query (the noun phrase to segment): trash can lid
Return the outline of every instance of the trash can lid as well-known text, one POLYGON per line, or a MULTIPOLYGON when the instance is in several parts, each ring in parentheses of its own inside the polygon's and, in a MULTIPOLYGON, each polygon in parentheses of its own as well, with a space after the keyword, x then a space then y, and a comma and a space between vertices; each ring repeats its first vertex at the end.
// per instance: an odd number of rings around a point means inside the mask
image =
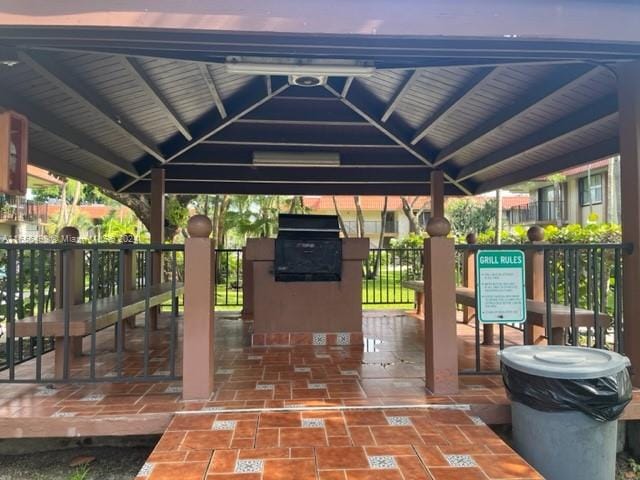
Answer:
POLYGON ((498 356, 504 364, 516 370, 536 376, 563 379, 589 379, 603 377, 616 374, 630 365, 629 358, 614 352, 593 348, 566 346, 555 346, 513 346, 498 352, 498 356))

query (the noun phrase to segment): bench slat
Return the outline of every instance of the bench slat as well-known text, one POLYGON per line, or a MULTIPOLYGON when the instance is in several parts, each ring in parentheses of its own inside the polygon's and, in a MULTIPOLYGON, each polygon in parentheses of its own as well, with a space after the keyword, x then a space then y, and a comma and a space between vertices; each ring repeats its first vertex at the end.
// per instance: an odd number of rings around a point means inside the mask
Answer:
MULTIPOLYGON (((546 327, 546 302, 527 299, 527 322, 539 326, 546 327)), ((569 306, 556 304, 552 304, 551 308, 553 328, 567 328, 571 326, 571 310, 569 306)), ((456 287, 456 302, 462 305, 475 308, 477 307, 475 289, 466 287, 456 287)), ((594 311, 579 308, 575 308, 575 326, 586 327, 594 326, 594 319, 595 315, 594 311)), ((424 282, 417 280, 412 280, 401 283, 404 287, 418 292, 422 292, 424 287, 424 282)), ((612 319, 608 314, 600 312, 597 316, 596 326, 606 328, 610 325, 612 319)))
MULTIPOLYGON (((70 320, 69 327, 69 333, 70 337, 90 335, 92 328, 92 301, 82 304, 74 305, 70 308, 69 315, 70 320)), ((96 319, 96 331, 116 323, 118 318, 118 312, 120 300, 118 295, 97 300, 96 305, 97 314, 96 319)), ((145 289, 138 289, 124 293, 122 300, 123 305, 122 312, 122 318, 127 318, 144 311, 146 294, 145 289)), ((42 328, 43 336, 49 336, 60 337, 64 336, 64 309, 57 309, 42 316, 42 328)), ((152 308, 172 299, 172 286, 170 281, 162 284, 151 286, 149 304, 152 308)), ((31 337, 37 335, 37 316, 31 316, 16 321, 14 337, 31 337)), ((185 286, 179 282, 176 286, 176 295, 182 294, 185 286)))

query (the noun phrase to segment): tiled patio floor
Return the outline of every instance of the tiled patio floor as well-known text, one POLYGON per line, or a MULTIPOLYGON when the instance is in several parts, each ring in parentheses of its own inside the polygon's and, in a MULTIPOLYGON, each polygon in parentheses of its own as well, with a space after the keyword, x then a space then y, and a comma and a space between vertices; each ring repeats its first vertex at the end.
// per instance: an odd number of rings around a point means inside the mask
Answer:
POLYGON ((138 475, 137 480, 201 480, 273 480, 277 479, 322 480, 396 479, 401 480, 433 479, 438 480, 538 479, 542 478, 480 420, 455 407, 433 407, 429 408, 394 408, 306 410, 283 412, 261 412, 177 414, 138 475))
MULTIPOLYGON (((0 384, 0 437, 153 434, 162 433, 176 412, 206 412, 212 409, 327 407, 338 406, 375 406, 468 405, 472 415, 478 416, 488 423, 504 423, 509 421, 509 404, 499 375, 461 375, 459 394, 436 397, 426 391, 424 385, 423 321, 399 312, 366 312, 364 320, 365 346, 247 347, 247 328, 237 317, 222 314, 217 318, 215 392, 207 401, 181 401, 180 382, 67 384, 54 386, 26 384, 0 384)), ((167 330, 162 329, 150 335, 153 372, 167 370, 167 330)), ((460 365, 464 368, 472 367, 474 359, 474 328, 459 324, 460 365)), ((128 335, 128 350, 124 363, 127 372, 140 372, 142 362, 139 350, 143 329, 138 327, 128 335)), ((115 361, 112 332, 106 330, 99 335, 99 361, 102 374, 112 372, 115 361)), ((497 368, 496 348, 482 346, 482 369, 497 368)), ((72 370, 76 375, 88 371, 88 355, 75 362, 72 370)), ((640 398, 625 411, 625 418, 640 418, 640 398)), ((47 354, 43 362, 43 372, 50 372, 53 354, 47 354)), ((508 330, 507 343, 519 341, 519 332, 508 330)), ((17 375, 34 368, 32 361, 17 368, 17 375)))

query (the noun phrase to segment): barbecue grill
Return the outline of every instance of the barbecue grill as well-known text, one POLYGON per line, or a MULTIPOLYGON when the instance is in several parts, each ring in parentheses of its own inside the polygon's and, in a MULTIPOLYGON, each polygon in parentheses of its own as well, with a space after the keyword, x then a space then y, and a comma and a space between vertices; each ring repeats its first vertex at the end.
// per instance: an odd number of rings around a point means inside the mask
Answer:
POLYGON ((340 281, 342 266, 342 243, 339 235, 340 231, 337 216, 280 214, 279 219, 279 229, 278 236, 275 242, 275 255, 274 272, 275 280, 279 282, 287 282, 340 281))

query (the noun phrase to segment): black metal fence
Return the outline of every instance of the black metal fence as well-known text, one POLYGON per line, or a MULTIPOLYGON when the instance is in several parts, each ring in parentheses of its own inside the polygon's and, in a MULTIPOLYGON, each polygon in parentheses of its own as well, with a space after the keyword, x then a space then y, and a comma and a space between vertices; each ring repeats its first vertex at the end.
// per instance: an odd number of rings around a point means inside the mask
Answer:
POLYGON ((178 298, 181 294, 184 275, 183 245, 84 244, 3 244, 0 248, 0 324, 4 338, 0 344, 0 382, 24 383, 51 382, 145 381, 179 378, 177 357, 178 341, 178 298), (67 353, 43 358, 59 342, 64 344, 62 351, 85 348, 89 355, 75 358, 67 353), (170 304, 169 315, 163 315, 160 328, 155 328, 155 311, 163 304, 170 304), (153 282, 153 264, 165 266, 160 284, 153 282), (105 352, 107 328, 115 325, 113 347, 105 352), (135 348, 125 349, 125 329, 136 333, 129 341, 135 343, 135 348), (99 363, 96 356, 99 348, 101 354, 99 363), (143 316, 135 324, 136 314, 143 316), (125 321, 131 328, 124 329, 125 321))
MULTIPOLYGON (((461 283, 462 279, 464 253, 487 249, 517 249, 529 254, 535 252, 541 256, 543 271, 542 289, 543 297, 536 303, 531 303, 531 309, 544 318, 544 323, 538 326, 547 344, 562 344, 607 349, 619 352, 624 352, 623 337, 624 326, 622 307, 622 258, 632 247, 626 244, 527 244, 523 245, 457 245, 457 278, 461 283)), ((507 343, 529 343, 535 340, 527 337, 533 333, 521 324, 497 325, 498 349, 504 349, 507 343), (507 335, 507 329, 517 331, 507 335)), ((475 316, 475 360, 473 368, 466 370, 470 373, 487 372, 482 363, 482 343, 479 320, 475 316)))
POLYGON ((363 284, 362 299, 363 305, 380 305, 407 306, 412 305, 414 301, 414 291, 404 287, 403 282, 410 280, 422 280, 423 258, 422 249, 414 249, 404 248, 400 249, 388 248, 370 249, 367 261, 363 264, 363 284))

